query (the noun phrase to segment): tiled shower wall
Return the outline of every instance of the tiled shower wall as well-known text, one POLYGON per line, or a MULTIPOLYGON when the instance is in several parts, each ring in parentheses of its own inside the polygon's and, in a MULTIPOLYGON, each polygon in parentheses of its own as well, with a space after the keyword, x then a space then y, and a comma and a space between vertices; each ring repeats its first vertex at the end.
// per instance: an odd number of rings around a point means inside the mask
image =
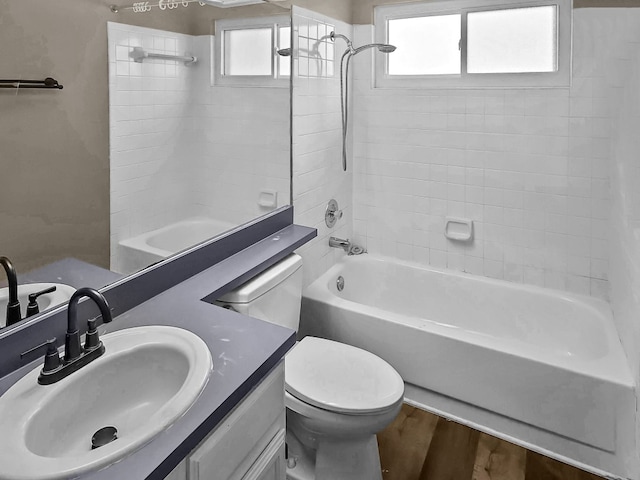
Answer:
MULTIPOLYGON (((610 174, 612 189, 612 204, 610 246, 610 265, 611 303, 618 332, 624 346, 636 384, 640 384, 640 196, 640 181, 640 138, 638 134, 640 127, 640 56, 638 52, 640 44, 640 10, 628 9, 624 15, 610 10, 599 14, 600 21, 608 25, 607 31, 616 32, 616 38, 627 46, 614 52, 609 51, 610 56, 618 59, 623 80, 622 88, 618 88, 619 97, 612 129, 612 158, 610 164, 610 174)), ((636 421, 637 442, 640 442, 640 416, 636 421)), ((594 50, 603 49, 602 45, 592 41, 589 47, 594 50)))
POLYGON ((202 138, 206 140, 203 167, 196 201, 202 208, 201 215, 213 217, 237 224, 245 222, 274 209, 258 205, 260 192, 277 193, 277 207, 290 204, 290 133, 289 88, 235 88, 225 87, 210 88, 206 95, 205 116, 200 128, 202 138))
MULTIPOLYGON (((428 90, 372 89, 371 56, 363 54, 354 59, 355 89, 353 122, 354 128, 354 236, 373 253, 515 282, 532 284, 606 298, 608 294, 609 155, 610 151, 612 91, 608 77, 616 73, 615 62, 608 61, 605 50, 616 51, 614 31, 603 31, 600 10, 583 9, 574 11, 573 83, 571 88, 537 89, 428 90), (445 216, 465 217, 475 221, 475 242, 461 245, 444 237, 445 216), (590 49, 588 39, 593 37, 613 48, 590 49)), ((356 26, 356 45, 372 42, 373 26, 356 26)))
POLYGON ((184 219, 203 216, 236 224, 241 224, 273 209, 258 205, 260 191, 276 192, 278 206, 290 204, 289 93, 288 88, 253 88, 211 85, 211 36, 192 36, 126 25, 109 23, 111 150, 111 268, 117 271, 127 271, 120 263, 118 242, 184 219), (137 46, 158 53, 198 56, 198 64, 187 66, 180 62, 157 60, 135 63, 129 57, 130 50, 137 46))
POLYGON ((202 68, 203 74, 196 76, 192 99, 196 122, 193 127, 194 143, 201 142, 199 181, 194 186, 196 214, 237 224, 246 222, 274 209, 258 205, 260 192, 276 192, 278 207, 290 204, 290 97, 288 85, 281 87, 256 87, 210 86, 212 36, 196 37, 196 53, 203 63, 202 68))
POLYGON ((346 45, 339 39, 334 45, 327 37, 332 30, 351 37, 351 27, 341 22, 295 6, 293 12, 294 51, 292 104, 293 110, 293 193, 296 223, 318 228, 318 237, 299 250, 305 261, 304 274, 304 286, 308 285, 330 267, 339 256, 344 255, 342 250, 333 249, 328 246, 329 236, 351 238, 352 226, 352 168, 346 173, 342 171, 341 146, 342 141, 340 107, 339 58, 346 45), (331 230, 325 225, 324 215, 328 200, 336 198, 344 213, 343 217, 331 230))
POLYGON ((138 235, 191 216, 195 200, 191 186, 198 178, 198 145, 189 142, 193 115, 190 91, 197 66, 186 66, 182 63, 153 60, 137 63, 128 56, 133 47, 142 47, 156 53, 183 55, 194 50, 194 41, 192 36, 109 22, 108 26, 109 48, 110 131, 111 269, 122 271, 119 261, 117 244, 121 240, 138 235))

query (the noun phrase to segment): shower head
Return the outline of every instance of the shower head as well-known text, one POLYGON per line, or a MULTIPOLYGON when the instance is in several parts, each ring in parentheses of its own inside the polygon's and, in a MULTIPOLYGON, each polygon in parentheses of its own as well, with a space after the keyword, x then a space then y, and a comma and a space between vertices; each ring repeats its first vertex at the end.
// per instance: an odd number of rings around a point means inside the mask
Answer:
POLYGON ((397 49, 394 45, 378 43, 372 43, 374 44, 369 44, 359 47, 353 51, 354 55, 359 53, 364 50, 372 48, 376 48, 382 53, 388 54, 393 52, 397 49))
POLYGON ((380 52, 388 54, 389 53, 393 53, 396 49, 396 47, 392 45, 386 44, 382 44, 384 45, 380 45, 377 47, 380 52))

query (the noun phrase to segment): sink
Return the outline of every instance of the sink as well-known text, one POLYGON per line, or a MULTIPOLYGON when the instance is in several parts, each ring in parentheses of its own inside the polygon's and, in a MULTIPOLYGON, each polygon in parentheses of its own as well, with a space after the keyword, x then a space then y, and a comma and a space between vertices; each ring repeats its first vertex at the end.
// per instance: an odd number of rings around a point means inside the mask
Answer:
MULTIPOLYGON (((34 293, 41 291, 49 287, 56 286, 56 291, 51 293, 42 295, 37 299, 40 313, 48 309, 68 301, 75 291, 73 287, 64 284, 52 283, 32 283, 30 284, 22 284, 18 285, 18 295, 21 307, 21 314, 23 319, 26 315, 28 301, 28 295, 34 293)), ((8 303, 9 295, 8 288, 0 288, 0 327, 5 326, 6 318, 6 308, 8 303)))
POLYGON ((165 430, 186 412, 203 390, 212 370, 211 354, 206 344, 196 335, 179 327, 149 326, 121 330, 101 337, 107 352, 85 367, 56 383, 46 386, 38 385, 40 365, 12 386, 0 399, 0 479, 26 480, 67 479, 110 465, 144 445, 165 430), (116 427, 118 439, 92 450, 92 436, 104 427, 116 427))

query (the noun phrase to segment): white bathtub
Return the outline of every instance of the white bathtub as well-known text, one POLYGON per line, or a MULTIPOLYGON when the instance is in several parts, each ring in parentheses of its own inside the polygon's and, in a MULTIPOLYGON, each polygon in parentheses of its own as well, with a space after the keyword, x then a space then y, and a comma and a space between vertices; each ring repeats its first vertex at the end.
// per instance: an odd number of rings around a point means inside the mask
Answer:
MULTIPOLYGON (((535 427, 606 452, 614 452, 619 444, 620 431, 633 424, 634 384, 606 302, 535 287, 525 286, 362 255, 346 257, 304 291, 301 332, 342 341, 372 351, 392 364, 409 384, 535 427), (339 275, 345 279, 345 289, 340 293, 335 285, 339 275)), ((580 457, 571 450, 567 457, 580 457)))
POLYGON ((118 245, 119 260, 116 268, 122 273, 129 274, 137 271, 192 246, 207 240, 238 225, 229 222, 205 218, 196 217, 175 223, 153 231, 142 234, 132 238, 120 241, 118 245))

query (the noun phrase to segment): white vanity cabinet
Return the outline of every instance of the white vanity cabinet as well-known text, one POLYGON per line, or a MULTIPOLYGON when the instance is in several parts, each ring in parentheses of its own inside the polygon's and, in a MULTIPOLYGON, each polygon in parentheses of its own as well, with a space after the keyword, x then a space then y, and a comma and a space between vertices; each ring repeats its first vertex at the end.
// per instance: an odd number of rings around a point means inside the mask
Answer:
POLYGON ((214 431, 209 434, 165 480, 285 480, 286 474, 285 445, 284 365, 282 361, 252 392, 227 415, 214 431))

